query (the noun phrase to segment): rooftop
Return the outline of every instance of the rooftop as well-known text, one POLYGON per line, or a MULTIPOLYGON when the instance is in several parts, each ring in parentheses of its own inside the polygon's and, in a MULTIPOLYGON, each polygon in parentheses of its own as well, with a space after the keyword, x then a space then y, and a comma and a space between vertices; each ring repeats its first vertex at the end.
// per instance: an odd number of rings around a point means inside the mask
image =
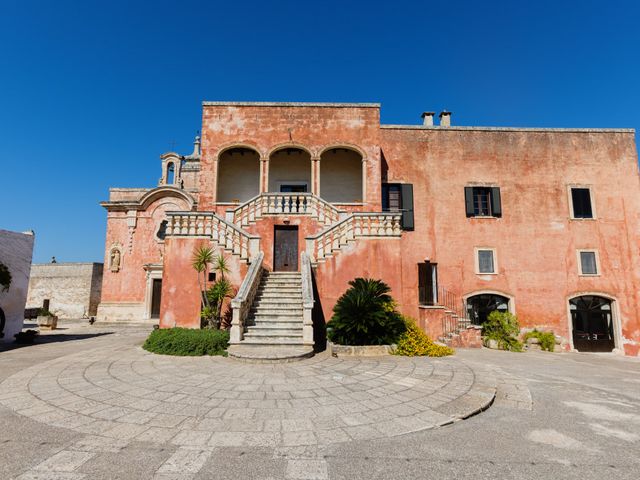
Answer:
POLYGON ((203 101, 202 106, 248 106, 271 107, 335 107, 351 108, 355 107, 362 108, 380 108, 381 104, 379 103, 331 103, 309 102, 244 102, 222 101, 203 101))

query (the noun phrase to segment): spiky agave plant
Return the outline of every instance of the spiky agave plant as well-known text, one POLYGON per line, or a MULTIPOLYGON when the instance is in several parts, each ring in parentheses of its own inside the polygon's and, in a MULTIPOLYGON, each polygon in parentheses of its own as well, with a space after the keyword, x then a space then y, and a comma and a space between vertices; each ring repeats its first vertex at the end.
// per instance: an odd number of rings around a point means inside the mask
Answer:
POLYGON ((373 279, 357 278, 349 282, 350 287, 338 300, 333 310, 334 314, 327 326, 330 340, 336 343, 344 345, 375 345, 395 343, 406 327, 399 313, 395 310, 393 299, 389 294, 390 288, 384 281, 373 279))

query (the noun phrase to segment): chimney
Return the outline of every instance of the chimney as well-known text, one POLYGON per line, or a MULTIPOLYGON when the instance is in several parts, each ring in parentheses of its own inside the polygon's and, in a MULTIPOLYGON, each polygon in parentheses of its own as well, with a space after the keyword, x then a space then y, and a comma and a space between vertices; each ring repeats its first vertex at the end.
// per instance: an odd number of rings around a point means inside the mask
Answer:
POLYGON ((426 126, 432 126, 434 125, 433 121, 435 113, 436 112, 423 112, 421 116, 423 120, 423 125, 426 126))
POLYGON ((444 110, 439 114, 440 124, 438 124, 442 127, 450 127, 451 125, 451 112, 449 112, 445 110, 444 110))

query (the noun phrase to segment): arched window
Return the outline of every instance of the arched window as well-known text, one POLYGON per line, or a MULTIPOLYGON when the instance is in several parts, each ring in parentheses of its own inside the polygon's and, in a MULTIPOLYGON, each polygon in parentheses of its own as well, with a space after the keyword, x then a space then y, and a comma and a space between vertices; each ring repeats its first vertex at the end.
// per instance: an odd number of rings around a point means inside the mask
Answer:
POLYGON ((505 312, 509 310, 509 298, 495 294, 479 294, 467 298, 466 300, 467 312, 472 323, 476 325, 481 325, 486 322, 489 314, 494 311, 505 312))
POLYGON ((175 182, 175 164, 172 162, 170 162, 167 167, 167 179, 166 183, 170 185, 174 184, 175 182))
POLYGON ((336 203, 359 203, 363 201, 363 160, 361 155, 357 152, 353 150, 345 148, 333 148, 326 151, 321 155, 320 168, 320 195, 325 201, 336 203))
POLYGON ((217 200, 219 202, 237 203, 246 201, 259 194, 260 190, 260 157, 257 152, 249 148, 237 147, 225 151, 219 156, 218 163, 217 200))
POLYGON ((569 306, 571 314, 572 326, 572 332, 574 347, 577 351, 600 352, 611 352, 615 347, 614 340, 612 310, 612 301, 603 297, 592 295, 586 295, 573 298, 569 300, 569 306))

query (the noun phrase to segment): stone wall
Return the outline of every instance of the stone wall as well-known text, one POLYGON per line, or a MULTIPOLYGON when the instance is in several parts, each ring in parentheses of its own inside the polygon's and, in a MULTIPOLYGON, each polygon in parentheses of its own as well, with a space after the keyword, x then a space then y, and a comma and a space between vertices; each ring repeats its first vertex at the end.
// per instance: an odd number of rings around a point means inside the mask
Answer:
POLYGON ((5 317, 5 324, 2 341, 13 341, 13 336, 23 329, 25 307, 29 282, 30 268, 35 237, 32 233, 22 233, 0 230, 0 262, 7 266, 12 277, 11 285, 8 291, 3 291, 0 286, 0 305, 5 317))
POLYGON ((50 299, 49 310, 60 318, 79 318, 96 315, 97 307, 100 302, 103 272, 103 263, 50 263, 46 264, 32 264, 27 303, 28 308, 42 307, 44 299, 50 299))

